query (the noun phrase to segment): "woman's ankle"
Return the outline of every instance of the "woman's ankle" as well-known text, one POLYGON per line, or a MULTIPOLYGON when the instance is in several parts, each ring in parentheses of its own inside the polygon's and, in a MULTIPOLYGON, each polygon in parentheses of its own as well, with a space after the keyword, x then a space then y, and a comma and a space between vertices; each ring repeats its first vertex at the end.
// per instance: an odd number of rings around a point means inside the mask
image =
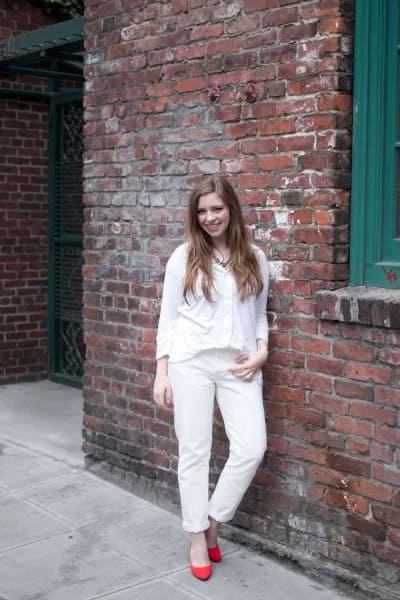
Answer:
POLYGON ((204 531, 202 532, 191 532, 189 536, 190 540, 190 544, 197 547, 206 544, 206 532, 204 531))
POLYGON ((208 547, 213 547, 217 545, 218 532, 218 528, 219 524, 216 520, 211 517, 209 517, 209 527, 207 531, 206 532, 206 539, 208 547))

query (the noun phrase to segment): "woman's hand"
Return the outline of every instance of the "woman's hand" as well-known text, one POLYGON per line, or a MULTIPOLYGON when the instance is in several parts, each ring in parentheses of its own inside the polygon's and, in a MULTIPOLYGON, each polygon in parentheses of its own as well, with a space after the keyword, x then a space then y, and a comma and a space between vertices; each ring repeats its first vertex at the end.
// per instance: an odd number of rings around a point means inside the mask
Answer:
POLYGON ((262 349, 258 351, 253 353, 244 353, 238 356, 235 362, 239 365, 228 370, 233 374, 233 375, 246 382, 252 381, 256 373, 263 365, 267 359, 268 353, 266 349, 262 349))
POLYGON ((173 408, 173 399, 172 388, 167 374, 157 374, 155 378, 153 392, 153 396, 155 403, 159 406, 163 408, 173 408))

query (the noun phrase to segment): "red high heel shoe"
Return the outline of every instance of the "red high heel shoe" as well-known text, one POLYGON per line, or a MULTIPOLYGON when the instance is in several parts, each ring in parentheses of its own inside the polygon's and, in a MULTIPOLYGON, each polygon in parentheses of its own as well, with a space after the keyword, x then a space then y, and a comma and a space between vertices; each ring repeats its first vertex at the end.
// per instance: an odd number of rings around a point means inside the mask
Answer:
MULTIPOLYGON (((190 561, 190 569, 193 576, 200 580, 205 581, 209 579, 212 573, 212 565, 198 566, 193 565, 190 561)), ((191 548, 191 543, 190 546, 191 548)))
POLYGON ((208 555, 211 561, 218 563, 222 561, 222 557, 218 543, 217 545, 211 548, 208 548, 208 555))
POLYGON ((190 565, 191 572, 194 576, 195 577, 200 580, 205 581, 209 579, 212 573, 212 567, 211 565, 203 566, 198 567, 191 564, 190 565))

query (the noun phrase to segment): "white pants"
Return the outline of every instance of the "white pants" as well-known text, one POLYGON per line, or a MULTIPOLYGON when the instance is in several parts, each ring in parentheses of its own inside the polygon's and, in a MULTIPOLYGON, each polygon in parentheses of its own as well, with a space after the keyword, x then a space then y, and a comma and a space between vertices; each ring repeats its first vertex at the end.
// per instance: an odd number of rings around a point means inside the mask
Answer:
POLYGON ((260 371, 252 382, 244 382, 233 375, 227 370, 235 365, 236 351, 229 349, 203 351, 190 360, 169 364, 169 376, 173 391, 175 428, 179 444, 178 476, 184 529, 190 532, 201 532, 209 527, 209 516, 220 522, 229 521, 233 516, 244 494, 253 478, 266 450, 266 430, 262 394, 262 376, 260 371), (209 465, 211 449, 214 406, 215 396, 222 416, 230 446, 229 456, 210 500, 209 495, 209 465))

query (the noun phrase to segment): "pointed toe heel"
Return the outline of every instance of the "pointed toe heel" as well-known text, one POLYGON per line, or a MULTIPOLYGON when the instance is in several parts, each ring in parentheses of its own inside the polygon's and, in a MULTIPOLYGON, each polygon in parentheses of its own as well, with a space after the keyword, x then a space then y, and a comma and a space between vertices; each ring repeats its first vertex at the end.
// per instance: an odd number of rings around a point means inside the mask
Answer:
POLYGON ((211 548, 208 548, 208 555, 211 561, 218 563, 222 561, 222 557, 218 543, 217 545, 211 548))

